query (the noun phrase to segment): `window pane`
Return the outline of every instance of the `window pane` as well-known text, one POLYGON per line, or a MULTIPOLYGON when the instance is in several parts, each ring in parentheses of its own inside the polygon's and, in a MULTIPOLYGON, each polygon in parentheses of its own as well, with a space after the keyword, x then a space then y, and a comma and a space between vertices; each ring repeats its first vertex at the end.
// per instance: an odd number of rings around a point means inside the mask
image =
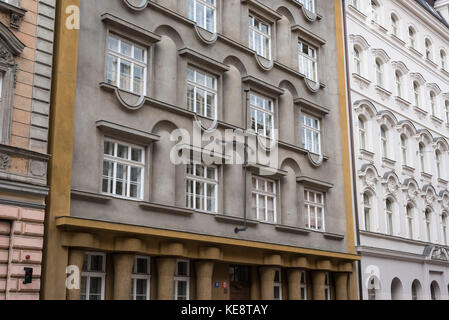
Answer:
POLYGON ((121 45, 120 52, 124 55, 131 57, 132 57, 132 45, 130 43, 123 41, 121 41, 121 45))
POLYGON ((188 262, 184 261, 179 261, 177 264, 177 276, 188 276, 188 262))
POLYGON ((103 256, 99 255, 91 255, 90 258, 91 263, 89 271, 97 271, 102 272, 103 270, 103 256))
POLYGON ((131 65, 129 62, 122 60, 120 66, 120 88, 124 90, 130 90, 131 88, 131 82, 130 84, 131 78, 131 65))
POLYGON ((90 280, 90 285, 89 300, 101 300, 102 286, 102 279, 98 277, 91 277, 90 280))
POLYGON ((116 86, 117 84, 117 68, 118 60, 116 57, 109 55, 108 54, 107 63, 107 83, 116 86))
POLYGON ((142 150, 134 148, 132 148, 131 156, 131 160, 134 161, 138 162, 142 162, 143 158, 142 160, 142 150))
POLYGON ((144 81, 144 70, 142 67, 135 65, 134 68, 134 75, 133 92, 139 94, 141 94, 144 81))

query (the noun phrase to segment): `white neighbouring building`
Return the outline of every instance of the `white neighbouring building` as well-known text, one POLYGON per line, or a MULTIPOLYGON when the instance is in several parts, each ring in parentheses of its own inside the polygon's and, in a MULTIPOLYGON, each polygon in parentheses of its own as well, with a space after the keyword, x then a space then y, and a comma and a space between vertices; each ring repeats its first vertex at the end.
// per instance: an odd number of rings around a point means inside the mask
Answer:
POLYGON ((347 40, 348 44, 354 141, 358 229, 358 249, 361 256, 361 288, 364 300, 417 299, 449 299, 449 143, 449 0, 412 0, 346 0, 347 40))

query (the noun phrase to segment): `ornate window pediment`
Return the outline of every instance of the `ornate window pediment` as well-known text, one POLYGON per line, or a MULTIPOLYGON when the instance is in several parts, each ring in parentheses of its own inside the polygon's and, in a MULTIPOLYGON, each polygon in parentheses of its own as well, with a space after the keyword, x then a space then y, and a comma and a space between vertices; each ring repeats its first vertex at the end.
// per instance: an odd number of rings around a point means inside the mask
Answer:
POLYGON ((24 15, 28 11, 20 7, 20 0, 9 0, 8 2, 0 1, 0 11, 6 12, 11 15, 10 16, 10 26, 15 29, 19 28, 24 15))
POLYGON ((9 141, 10 128, 11 124, 12 104, 16 78, 17 65, 15 59, 15 57, 21 54, 25 46, 4 24, 0 22, 0 76, 2 80, 0 91, 1 92, 0 99, 0 143, 4 143, 9 141))

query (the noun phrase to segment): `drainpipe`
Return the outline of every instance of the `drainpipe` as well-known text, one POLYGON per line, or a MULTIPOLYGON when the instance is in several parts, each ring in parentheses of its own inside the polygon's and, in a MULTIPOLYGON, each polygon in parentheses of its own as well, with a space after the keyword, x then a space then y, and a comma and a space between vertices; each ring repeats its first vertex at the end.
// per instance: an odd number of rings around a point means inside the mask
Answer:
MULTIPOLYGON (((357 175, 355 155, 354 131, 353 120, 352 105, 351 82, 348 60, 349 55, 347 42, 348 36, 347 20, 346 19, 346 0, 342 0, 343 14, 343 19, 345 50, 345 54, 346 58, 345 62, 346 66, 347 88, 348 104, 350 140, 351 148, 352 176, 353 188, 354 208, 356 236, 356 247, 360 246, 359 220, 358 207, 357 182, 357 175)), ((363 301, 363 289, 362 268, 361 261, 358 261, 357 264, 358 268, 359 290, 359 299, 363 301)))

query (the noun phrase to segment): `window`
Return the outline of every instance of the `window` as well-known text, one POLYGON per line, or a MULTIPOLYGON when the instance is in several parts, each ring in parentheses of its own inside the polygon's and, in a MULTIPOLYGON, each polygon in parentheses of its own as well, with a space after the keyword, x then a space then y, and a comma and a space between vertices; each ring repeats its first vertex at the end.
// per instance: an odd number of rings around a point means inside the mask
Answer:
POLYGON ((437 103, 436 100, 436 95, 432 90, 430 93, 430 100, 431 112, 433 116, 436 116, 437 103))
POLYGON ((174 281, 174 300, 189 300, 190 280, 190 269, 188 260, 177 260, 174 281))
POLYGON ((315 0, 296 0, 297 2, 302 4, 304 7, 304 8, 308 10, 308 11, 315 12, 315 0))
POLYGON ((257 54, 267 59, 271 60, 271 26, 267 23, 252 15, 249 15, 249 45, 250 49, 255 50, 257 54))
POLYGON ((214 33, 216 29, 216 7, 215 0, 188 0, 188 18, 193 21, 195 21, 198 26, 210 32, 214 33))
POLYGON ((150 257, 144 257, 136 256, 134 262, 132 278, 131 294, 132 300, 150 300, 150 281, 151 277, 150 268, 150 257))
POLYGON ((416 49, 416 34, 415 30, 411 27, 409 27, 409 38, 410 46, 411 48, 416 49))
POLYGON ((387 224, 386 231, 388 235, 392 235, 394 234, 393 231, 394 231, 393 226, 393 204, 391 200, 389 199, 387 199, 385 205, 386 203, 386 220, 387 224))
POLYGON ((369 194, 368 193, 364 193, 363 197, 364 217, 365 227, 365 231, 371 231, 371 213, 372 209, 371 204, 371 198, 369 194))
POLYGON ((426 54, 425 52, 426 59, 431 60, 432 60, 432 44, 430 40, 428 39, 426 39, 425 42, 425 50, 426 54))
POLYGON ((302 116, 302 147, 307 150, 313 153, 317 154, 321 154, 321 125, 320 120, 314 117, 304 114, 302 116))
POLYGON ((402 158, 402 162, 404 166, 407 166, 408 164, 408 140, 406 136, 405 135, 401 135, 401 144, 402 158))
POLYGON ((445 212, 442 216, 442 228, 443 240, 443 244, 447 246, 448 245, 447 236, 447 224, 448 216, 445 212))
POLYGON ((253 93, 250 93, 250 106, 251 126, 251 130, 252 130, 261 135, 268 138, 272 138, 274 133, 274 109, 272 100, 253 93))
POLYGON ((418 290, 416 281, 415 280, 412 284, 412 300, 418 300, 418 290))
POLYGON ((446 114, 446 120, 448 124, 449 122, 449 101, 447 101, 445 102, 446 114))
POLYGON ((147 64, 146 51, 144 48, 122 39, 114 35, 110 35, 108 41, 107 72, 107 82, 123 90, 129 91, 139 95, 145 95, 146 91, 146 74, 147 64))
POLYGON ((282 300, 282 282, 281 273, 281 269, 276 269, 275 273, 274 284, 274 300, 282 300))
POLYGON ((425 224, 426 236, 426 240, 429 242, 431 242, 431 212, 428 208, 425 213, 425 224))
POLYGON ((300 40, 298 43, 299 70, 300 73, 304 74, 306 78, 314 82, 318 82, 317 65, 317 49, 304 42, 300 40))
POLYGON ((380 10, 379 6, 376 1, 371 1, 371 17, 372 21, 376 22, 376 23, 380 24, 380 10))
POLYGON ((359 116, 358 118, 359 122, 359 140, 360 148, 366 150, 366 124, 363 118, 359 116))
POLYGON ((413 208, 411 205, 407 205, 406 212, 407 223, 408 229, 408 236, 411 240, 412 239, 414 238, 413 231, 413 208))
POLYGON ((113 195, 123 197, 135 199, 143 199, 143 182, 145 157, 143 148, 124 143, 105 140, 104 145, 103 177, 102 192, 113 195))
POLYGON ((440 150, 436 150, 435 154, 436 160, 437 177, 440 179, 442 178, 442 154, 440 150))
POLYGON ((324 199, 324 195, 323 193, 307 190, 306 189, 304 193, 305 213, 305 224, 307 228, 320 231, 325 231, 325 216, 324 199))
POLYGON ((375 63, 376 77, 376 81, 378 86, 383 87, 383 64, 380 59, 376 59, 375 63))
POLYGON ((388 158, 388 133, 386 127, 382 126, 381 129, 381 139, 382 157, 384 158, 388 158))
POLYGON ((300 288, 301 294, 301 300, 307 300, 307 275, 306 271, 302 271, 301 274, 300 288))
POLYGON ((104 300, 105 277, 106 275, 105 271, 106 255, 102 253, 86 253, 84 258, 82 270, 81 287, 81 300, 104 300))
POLYGON ((401 73, 397 70, 396 69, 395 75, 396 87, 397 95, 398 97, 402 97, 402 91, 403 93, 402 86, 402 77, 401 73))
POLYGON ((328 273, 326 273, 325 278, 324 288, 325 292, 325 300, 331 300, 330 285, 330 274, 328 273))
POLYGON ((276 207, 276 203, 277 185, 274 181, 257 177, 253 177, 252 182, 252 186, 253 190, 252 195, 252 203, 253 215, 257 220, 270 223, 277 223, 276 207))
POLYGON ((419 148, 418 146, 419 152, 420 166, 421 172, 425 172, 426 168, 425 157, 425 147, 423 143, 419 143, 419 148))
POLYGON ((361 72, 361 58, 359 49, 356 47, 354 47, 353 53, 354 57, 354 61, 355 73, 359 74, 360 76, 361 72))
POLYGON ((375 299, 376 301, 376 293, 375 284, 375 280, 374 275, 369 281, 368 296, 368 300, 374 301, 375 299))
POLYGON ((413 84, 414 95, 415 101, 415 105, 418 107, 420 107, 420 99, 421 101, 420 94, 420 86, 418 82, 414 81, 413 84))
POLYGON ((391 22, 392 34, 398 37, 399 35, 398 30, 399 32, 399 22, 397 17, 393 14, 391 16, 391 22))
POLYGON ((187 208, 203 211, 214 213, 218 212, 217 211, 218 185, 218 169, 215 167, 209 167, 195 164, 187 165, 187 179, 186 183, 187 187, 186 194, 186 204, 187 208))
POLYGON ((443 70, 447 70, 447 55, 445 51, 443 50, 440 51, 441 67, 443 70))
POLYGON ((217 78, 204 72, 188 67, 187 72, 187 109, 205 117, 215 119, 217 114, 216 110, 217 102, 217 78))

